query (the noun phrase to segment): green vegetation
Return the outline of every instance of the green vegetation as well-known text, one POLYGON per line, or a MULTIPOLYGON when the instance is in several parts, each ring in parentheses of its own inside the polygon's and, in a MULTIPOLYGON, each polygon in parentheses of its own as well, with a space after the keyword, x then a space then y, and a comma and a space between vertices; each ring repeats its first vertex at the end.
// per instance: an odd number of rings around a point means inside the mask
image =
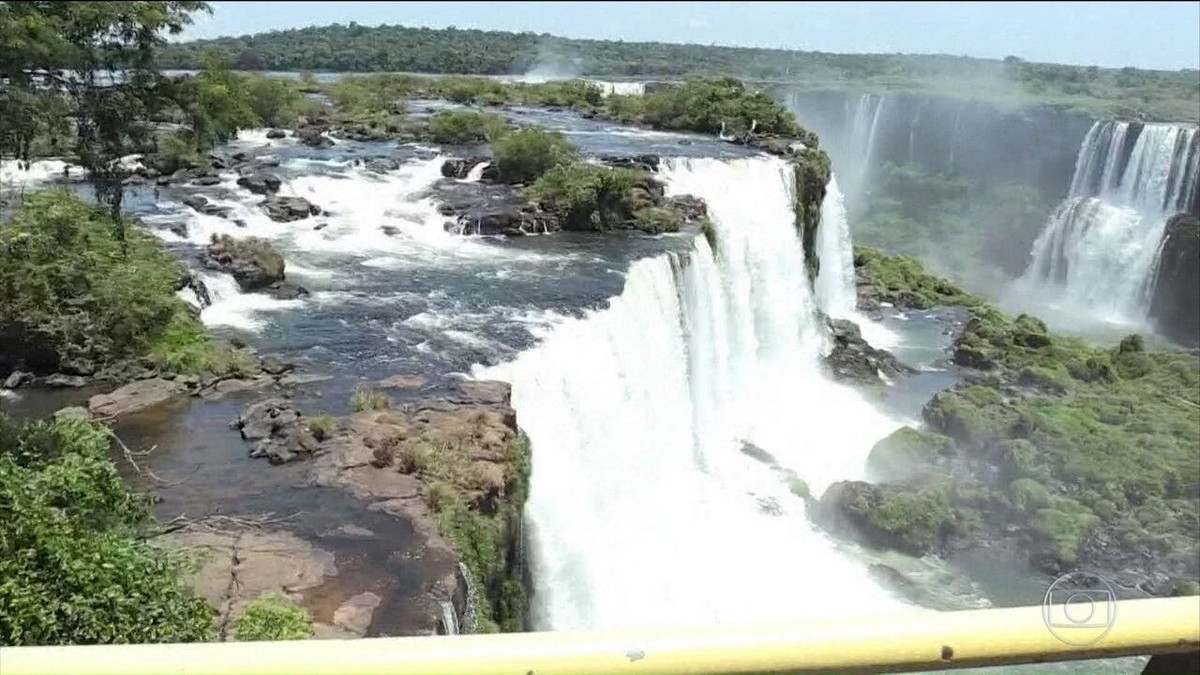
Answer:
MULTIPOLYGON (((955 363, 987 373, 984 379, 937 394, 923 410, 930 432, 903 431, 881 442, 871 454, 872 464, 891 464, 892 455, 941 458, 925 472, 927 478, 951 479, 956 518, 998 520, 1026 528, 1035 542, 1030 556, 1046 570, 1057 571, 1078 564, 1080 547, 1090 536, 1101 534, 1120 543, 1122 550, 1146 550, 1169 562, 1196 555, 1195 529, 1200 518, 1200 457, 1195 450, 1200 434, 1200 356, 1196 352, 1148 351, 1139 335, 1127 336, 1113 349, 1050 333, 1041 321, 1028 315, 1009 316, 989 304, 925 273, 914 260, 859 248, 855 264, 873 284, 874 297, 911 306, 964 305, 971 316, 955 343, 955 363)), ((920 473, 903 479, 920 481, 920 473)))
POLYGON ((752 131, 759 135, 776 135, 798 138, 811 148, 817 147, 816 136, 799 126, 791 113, 766 92, 748 89, 742 81, 732 78, 690 79, 681 86, 672 86, 638 96, 609 96, 607 100, 608 114, 621 121, 643 124, 658 129, 716 134, 722 132, 742 136, 752 131))
POLYGON ((312 636, 311 622, 307 612, 304 608, 282 595, 277 593, 263 595, 247 604, 242 613, 233 621, 232 634, 237 641, 257 641, 305 639, 312 636))
POLYGON ((93 374, 154 352, 162 362, 188 362, 197 348, 206 341, 202 328, 174 292, 180 269, 153 237, 123 223, 119 228, 109 214, 61 190, 32 194, 0 226, 0 283, 0 335, 13 336, 17 351, 0 356, 0 365, 14 367, 19 364, 41 372, 60 371, 93 374))
POLYGON ((20 423, 0 414, 0 568, 0 645, 72 644, 200 641, 212 638, 212 609, 181 583, 182 562, 147 544, 141 533, 148 524, 148 500, 128 491, 107 455, 111 440, 108 430, 81 420, 20 423))
POLYGON ((393 401, 387 394, 376 390, 365 388, 358 388, 352 394, 350 400, 350 407, 356 412, 383 410, 389 409, 393 407, 393 401))
POLYGON ((950 509, 945 495, 939 489, 909 490, 882 491, 880 501, 864 510, 870 524, 882 532, 895 538, 897 542, 897 548, 915 553, 928 552, 937 544, 942 527, 950 519, 950 509))
POLYGON ((843 54, 689 44, 571 39, 528 33, 391 26, 368 27, 350 23, 174 44, 159 59, 165 68, 196 68, 208 49, 235 56, 235 67, 252 70, 522 74, 539 65, 561 65, 594 77, 673 77, 728 75, 813 86, 938 92, 985 100, 1050 103, 1084 110, 1100 116, 1145 114, 1159 120, 1196 121, 1200 104, 1195 70, 1157 71, 1029 63, 1013 56, 1000 60, 938 55, 843 54))
POLYGON ((502 115, 468 110, 446 110, 437 112, 430 117, 428 123, 429 134, 427 139, 436 143, 461 145, 490 142, 498 138, 506 131, 507 123, 502 115))
POLYGON ((542 173, 526 190, 526 195, 544 207, 562 213, 564 217, 564 228, 579 230, 606 230, 606 224, 626 222, 633 217, 627 195, 640 177, 640 172, 624 168, 612 168, 579 162, 568 165, 557 165, 542 173))
POLYGON ((500 179, 509 183, 529 183, 556 166, 573 163, 579 155, 560 133, 539 129, 522 129, 504 135, 492 143, 493 155, 498 168, 500 179))
POLYGON ((305 424, 307 428, 317 441, 320 442, 330 438, 337 427, 337 420, 331 415, 327 413, 321 413, 316 415, 305 418, 305 424))
POLYGON ((914 429, 906 426, 899 429, 875 444, 868 457, 867 466, 870 471, 889 480, 907 480, 920 477, 932 470, 941 461, 954 455, 954 446, 952 441, 946 437, 914 429))

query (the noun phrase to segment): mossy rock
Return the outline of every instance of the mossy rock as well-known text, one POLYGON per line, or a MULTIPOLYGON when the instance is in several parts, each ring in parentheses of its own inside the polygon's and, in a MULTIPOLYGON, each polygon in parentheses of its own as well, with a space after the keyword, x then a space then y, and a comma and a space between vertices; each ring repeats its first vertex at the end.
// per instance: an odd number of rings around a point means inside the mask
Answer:
POLYGON ((877 485, 856 481, 843 481, 831 485, 822 496, 815 514, 818 523, 833 533, 849 536, 869 546, 892 549, 918 556, 931 552, 939 543, 943 529, 951 519, 951 511, 944 492, 936 489, 914 489, 893 485, 877 485))
POLYGON ((889 480, 907 481, 931 473, 940 461, 955 454, 954 440, 942 435, 918 430, 906 426, 899 429, 875 444, 867 458, 867 469, 876 475, 889 480))

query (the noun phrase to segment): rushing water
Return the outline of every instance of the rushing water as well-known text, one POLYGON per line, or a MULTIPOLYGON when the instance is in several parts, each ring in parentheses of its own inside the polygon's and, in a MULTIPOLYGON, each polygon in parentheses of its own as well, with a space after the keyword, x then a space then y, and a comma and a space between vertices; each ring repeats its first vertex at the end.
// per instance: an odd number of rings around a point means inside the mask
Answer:
POLYGON ((1032 295, 1069 312, 1111 322, 1138 325, 1145 322, 1149 310, 1165 223, 1173 213, 1197 209, 1197 195, 1200 188, 1200 135, 1196 128, 1173 125, 1102 121, 1092 127, 1080 149, 1068 198, 1058 206, 1033 246, 1030 265, 1016 285, 1018 295, 1032 295))
POLYGON ((816 245, 820 263, 819 272, 814 282, 817 301, 823 311, 836 318, 845 318, 854 315, 857 301, 856 284, 853 263, 853 248, 850 227, 847 217, 843 194, 839 187, 837 177, 833 176, 827 186, 825 199, 822 203, 820 226, 818 230, 816 245))
POLYGON ((801 246, 793 228, 787 164, 772 158, 736 160, 700 159, 669 161, 662 171, 671 194, 694 194, 706 199, 717 230, 717 251, 697 237, 692 251, 640 260, 631 267, 623 292, 602 309, 557 327, 545 341, 489 374, 510 378, 517 413, 536 450, 528 512, 532 537, 536 625, 545 628, 709 623, 825 616, 896 609, 899 605, 803 517, 804 503, 788 492, 780 473, 739 452, 740 443, 752 442, 798 473, 818 494, 833 480, 861 477, 867 450, 900 423, 881 413, 853 391, 825 380, 816 366, 825 340, 805 274, 801 246))

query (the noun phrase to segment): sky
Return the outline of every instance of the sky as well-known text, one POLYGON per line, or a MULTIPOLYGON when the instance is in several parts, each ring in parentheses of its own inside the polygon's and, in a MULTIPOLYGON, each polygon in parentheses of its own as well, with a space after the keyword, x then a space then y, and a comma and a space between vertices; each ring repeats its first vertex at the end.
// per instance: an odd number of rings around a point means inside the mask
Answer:
POLYGON ((342 2, 212 2, 213 15, 199 18, 182 39, 195 39, 337 23, 471 28, 549 33, 565 37, 675 42, 780 48, 841 53, 932 53, 997 58, 1013 55, 1031 61, 1089 65, 1162 69, 1200 68, 1200 2, 995 2, 966 3, 894 2, 342 2))

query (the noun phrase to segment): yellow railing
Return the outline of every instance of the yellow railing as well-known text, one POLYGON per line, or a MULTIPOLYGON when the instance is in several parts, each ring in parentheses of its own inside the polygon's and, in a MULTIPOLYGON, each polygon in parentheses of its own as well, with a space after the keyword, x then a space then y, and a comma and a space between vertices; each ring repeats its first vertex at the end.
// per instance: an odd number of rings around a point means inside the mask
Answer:
POLYGON ((1047 627, 1041 606, 942 613, 923 611, 853 619, 842 618, 801 623, 671 629, 561 632, 437 637, 382 638, 351 641, 325 641, 0 648, 0 672, 4 675, 135 675, 166 673, 313 675, 389 674, 520 675, 627 673, 672 675, 779 672, 784 673, 836 673, 891 672, 1187 652, 1200 650, 1200 598, 1185 598, 1119 601, 1107 633, 1070 635, 1070 625, 1056 635, 1047 627))

